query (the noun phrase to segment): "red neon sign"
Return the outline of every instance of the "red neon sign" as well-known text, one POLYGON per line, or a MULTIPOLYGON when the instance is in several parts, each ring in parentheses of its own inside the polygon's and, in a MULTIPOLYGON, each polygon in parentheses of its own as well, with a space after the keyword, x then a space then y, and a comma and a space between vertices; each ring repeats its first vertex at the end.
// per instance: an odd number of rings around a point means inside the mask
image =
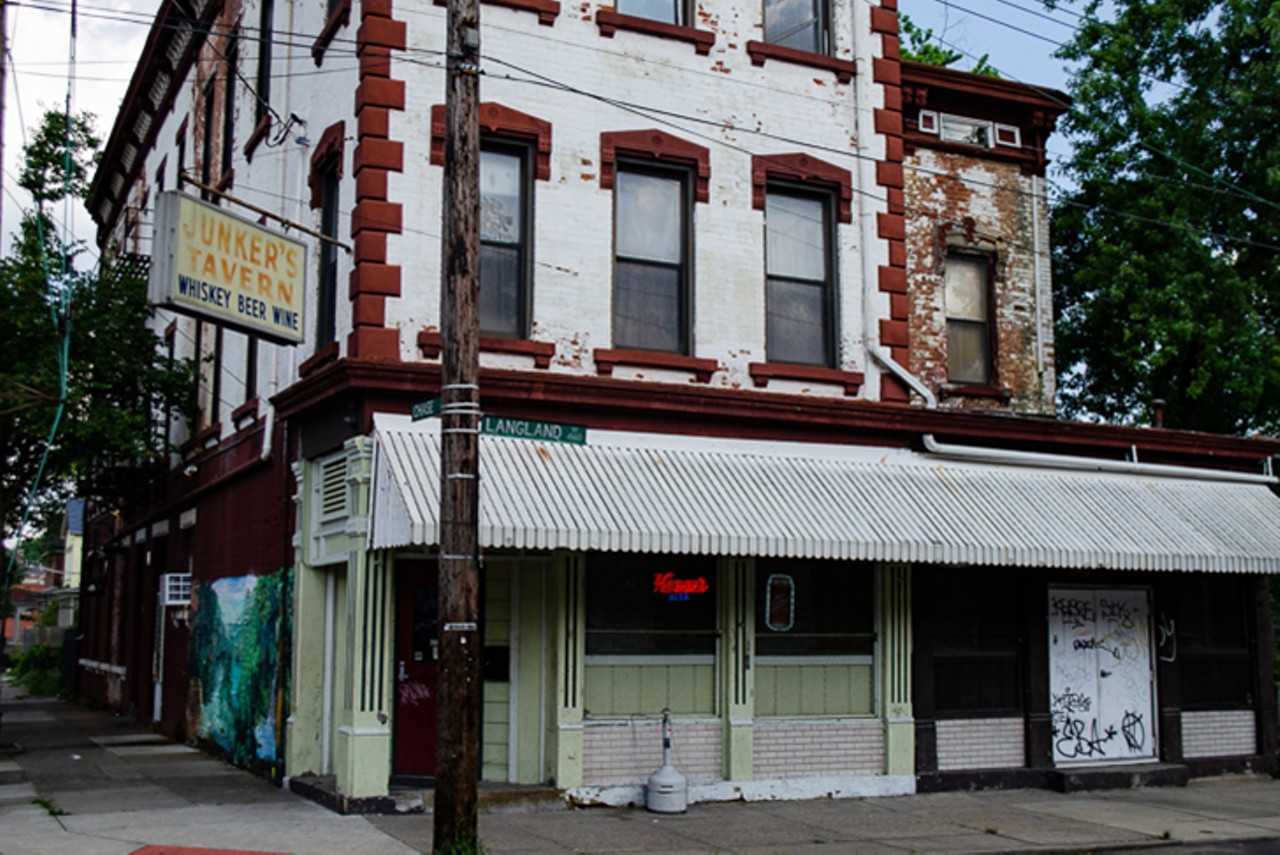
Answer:
POLYGON ((677 579, 673 572, 654 573, 654 593, 667 596, 671 600, 688 600, 690 595, 707 593, 709 589, 709 584, 703 576, 691 579, 677 579))

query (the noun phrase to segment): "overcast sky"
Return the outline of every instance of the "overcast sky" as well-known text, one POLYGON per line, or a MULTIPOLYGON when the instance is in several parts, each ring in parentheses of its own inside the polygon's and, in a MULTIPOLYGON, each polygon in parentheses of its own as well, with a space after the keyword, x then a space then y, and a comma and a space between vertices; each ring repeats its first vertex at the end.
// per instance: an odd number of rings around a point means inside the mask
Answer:
MULTIPOLYGON (((8 41, 13 62, 8 69, 4 106, 3 247, 6 254, 22 208, 31 202, 17 184, 24 128, 34 128, 47 108, 61 109, 66 96, 70 51, 70 0, 11 0, 0 7, 8 10, 8 41)), ((964 0, 958 4, 941 0, 901 0, 901 10, 953 47, 975 56, 989 53, 989 60, 1006 78, 1064 89, 1067 76, 1060 62, 1052 57, 1053 43, 1069 39, 1074 15, 1069 11, 1046 12, 1036 0, 964 0)), ((149 21, 159 6, 159 0, 80 0, 75 79, 73 90, 73 108, 95 113, 99 135, 106 139, 146 37, 149 21)), ((71 220, 73 234, 94 248, 94 224, 82 208, 76 205, 71 220)), ((1060 138, 1050 141, 1051 154, 1066 148, 1060 138)), ((965 58, 955 67, 970 68, 972 61, 965 58)), ((54 213, 61 223, 64 214, 60 205, 54 213)))

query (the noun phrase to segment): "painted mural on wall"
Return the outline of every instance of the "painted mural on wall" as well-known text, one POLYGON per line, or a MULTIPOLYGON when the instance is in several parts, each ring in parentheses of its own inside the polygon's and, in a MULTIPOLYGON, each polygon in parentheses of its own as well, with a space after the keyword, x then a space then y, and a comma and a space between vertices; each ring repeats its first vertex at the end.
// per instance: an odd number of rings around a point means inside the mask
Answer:
POLYGON ((283 721, 288 702, 291 628, 291 568, 266 576, 239 576, 199 584, 195 593, 190 645, 193 713, 198 720, 193 732, 223 748, 232 762, 245 766, 263 763, 283 768, 283 721))

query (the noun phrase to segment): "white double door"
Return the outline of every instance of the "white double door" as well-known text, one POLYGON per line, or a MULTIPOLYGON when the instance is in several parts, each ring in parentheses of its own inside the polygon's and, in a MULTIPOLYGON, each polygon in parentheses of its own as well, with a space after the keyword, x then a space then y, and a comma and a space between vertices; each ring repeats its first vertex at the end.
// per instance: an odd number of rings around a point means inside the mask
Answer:
POLYGON ((1063 588, 1049 588, 1049 620, 1050 696, 1055 766, 1151 761, 1156 755, 1152 638, 1148 590, 1142 589, 1063 588))

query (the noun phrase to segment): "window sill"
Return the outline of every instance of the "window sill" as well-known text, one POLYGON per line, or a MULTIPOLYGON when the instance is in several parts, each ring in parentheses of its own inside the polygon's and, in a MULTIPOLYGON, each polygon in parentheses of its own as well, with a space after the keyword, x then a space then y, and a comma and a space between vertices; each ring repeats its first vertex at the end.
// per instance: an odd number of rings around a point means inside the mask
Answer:
POLYGON ((317 349, 313 356, 301 363, 298 370, 300 377, 306 377, 331 363, 336 362, 339 354, 339 347, 337 341, 331 341, 317 349))
POLYGON ((253 423, 257 420, 259 409, 259 398, 255 396, 246 401, 234 410, 231 415, 231 420, 237 431, 241 430, 253 423))
MULTIPOLYGON (((533 358, 535 368, 548 369, 555 352, 555 343, 549 342, 481 335, 479 339, 479 348, 481 352, 499 353, 528 356, 533 358)), ((437 331, 422 330, 418 335, 418 346, 423 357, 429 359, 438 359, 441 352, 441 334, 437 331)))
POLYGON ((754 40, 747 43, 747 51, 754 66, 762 66, 770 59, 821 69, 834 72, 839 83, 849 83, 855 72, 855 65, 853 61, 839 59, 829 56, 754 40))
POLYGON ((251 162, 252 156, 256 149, 266 138, 271 126, 271 116, 268 114, 264 114, 258 120, 254 128, 244 146, 243 151, 246 161, 251 162))
POLYGON ((719 368, 717 360, 691 357, 678 354, 622 349, 610 349, 596 348, 593 353, 598 375, 610 376, 617 365, 680 371, 686 371, 694 374, 697 382, 706 383, 719 368))
MULTIPOLYGON (((560 12, 561 4, 555 0, 481 0, 486 4, 535 13, 538 17, 539 24, 545 26, 552 26, 560 12)), ((447 0, 434 0, 435 5, 443 7, 447 5, 447 0)))
POLYGON ((596 15, 596 20, 601 36, 612 38, 616 30, 632 31, 657 37, 686 42, 693 44, 698 55, 708 55, 716 39, 715 32, 662 22, 646 18, 618 13, 607 9, 599 9, 596 15))
POLYGON ((321 66, 327 48, 333 40, 339 30, 349 24, 351 11, 352 0, 342 0, 335 9, 311 48, 311 53, 316 66, 321 66))
POLYGON ((1012 397, 1012 391, 1007 388, 982 385, 972 385, 943 383, 939 388, 940 397, 971 397, 993 399, 1008 402, 1012 397))
POLYGON ((823 367, 783 363, 749 363, 748 369, 756 387, 766 387, 771 379, 778 379, 824 383, 844 386, 845 395, 856 395, 865 379, 862 372, 852 372, 823 367))
POLYGON ((195 446, 197 453, 214 447, 219 443, 221 432, 221 422, 214 422, 198 432, 194 439, 195 446))

